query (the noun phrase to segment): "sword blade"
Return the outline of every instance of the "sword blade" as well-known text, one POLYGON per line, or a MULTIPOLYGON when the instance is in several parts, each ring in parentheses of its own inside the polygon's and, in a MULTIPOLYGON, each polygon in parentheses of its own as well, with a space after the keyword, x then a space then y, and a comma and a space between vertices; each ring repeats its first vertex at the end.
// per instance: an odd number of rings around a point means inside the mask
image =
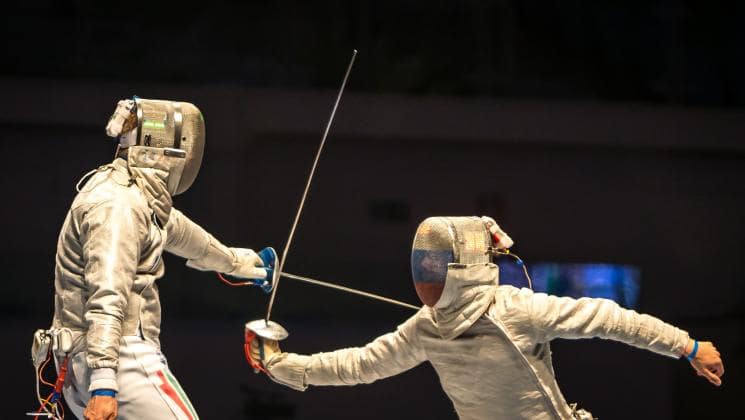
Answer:
MULTIPOLYGON (((290 246, 303 209, 308 192, 319 160, 322 151, 342 95, 353 65, 358 51, 355 48, 349 63, 326 126, 305 187, 289 236, 284 248, 277 270, 281 273, 284 267, 290 246)), ((279 275, 275 281, 264 321, 269 322, 272 310, 279 284, 279 275)))
POLYGON ((324 287, 338 290, 357 295, 363 296, 368 298, 385 302, 415 310, 419 310, 419 307, 400 301, 375 294, 344 286, 311 278, 288 273, 281 272, 280 275, 290 279, 298 280, 299 281, 324 287))

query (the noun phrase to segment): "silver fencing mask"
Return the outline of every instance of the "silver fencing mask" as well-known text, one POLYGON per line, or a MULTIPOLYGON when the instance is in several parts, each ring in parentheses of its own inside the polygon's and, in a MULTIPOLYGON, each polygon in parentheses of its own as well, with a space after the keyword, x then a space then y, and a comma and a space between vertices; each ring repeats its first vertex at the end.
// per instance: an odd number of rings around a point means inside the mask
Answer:
POLYGON ((512 245, 512 241, 496 224, 493 219, 486 217, 431 217, 424 220, 417 229, 412 246, 411 263, 412 276, 417 294, 424 304, 431 307, 435 305, 440 298, 444 289, 449 264, 468 264, 487 263, 492 261, 492 255, 496 248, 506 248, 512 245), (495 232, 495 228, 499 229, 501 240, 495 232))
POLYGON ((154 100, 135 97, 134 99, 120 101, 107 126, 107 135, 120 138, 120 146, 126 148, 139 146, 160 149, 167 155, 174 158, 184 159, 183 164, 169 175, 168 188, 172 195, 177 195, 187 190, 193 183, 200 169, 205 145, 205 126, 203 117, 199 109, 191 103, 165 100, 154 100))

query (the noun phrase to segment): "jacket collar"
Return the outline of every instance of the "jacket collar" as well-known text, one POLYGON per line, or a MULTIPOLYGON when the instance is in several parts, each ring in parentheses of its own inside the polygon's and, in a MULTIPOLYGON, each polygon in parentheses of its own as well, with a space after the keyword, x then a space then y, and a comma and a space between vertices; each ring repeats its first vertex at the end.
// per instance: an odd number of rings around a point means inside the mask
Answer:
POLYGON ((455 338, 464 332, 484 314, 494 300, 499 274, 499 269, 497 265, 492 263, 482 263, 478 264, 449 264, 447 277, 442 296, 432 310, 435 323, 441 338, 448 340, 455 338))

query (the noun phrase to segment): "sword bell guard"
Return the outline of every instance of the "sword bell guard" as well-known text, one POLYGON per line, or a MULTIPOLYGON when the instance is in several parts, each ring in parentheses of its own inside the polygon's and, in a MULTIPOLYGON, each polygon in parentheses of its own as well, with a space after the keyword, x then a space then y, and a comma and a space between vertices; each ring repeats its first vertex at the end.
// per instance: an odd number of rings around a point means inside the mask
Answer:
POLYGON ((279 324, 273 321, 267 321, 264 319, 251 321, 245 324, 245 330, 253 332, 260 337, 277 341, 281 341, 288 337, 289 334, 287 330, 279 324))
POLYGON ((260 286, 266 294, 271 293, 274 287, 278 282, 280 272, 276 266, 278 259, 275 249, 271 247, 266 247, 257 253, 263 263, 264 267, 267 272, 267 277, 262 281, 255 283, 260 286))

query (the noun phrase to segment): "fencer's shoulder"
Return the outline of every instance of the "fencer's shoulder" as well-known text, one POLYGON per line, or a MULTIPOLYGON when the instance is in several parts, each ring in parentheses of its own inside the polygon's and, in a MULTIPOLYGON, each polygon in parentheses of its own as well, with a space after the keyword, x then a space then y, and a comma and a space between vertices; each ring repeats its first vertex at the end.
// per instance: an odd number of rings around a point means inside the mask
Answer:
POLYGON ((119 177, 115 171, 106 171, 95 175, 86 183, 77 195, 72 206, 73 210, 78 209, 85 211, 98 207, 115 206, 119 208, 128 209, 135 211, 140 210, 144 212, 148 209, 148 205, 144 195, 138 188, 137 185, 119 177))
POLYGON ((425 305, 420 308, 416 313, 398 326, 397 330, 410 334, 416 334, 420 331, 428 330, 436 326, 434 311, 432 308, 425 305))
POLYGON ((404 328, 409 328, 421 322, 424 320, 433 318, 433 309, 427 306, 422 306, 415 314, 408 318, 403 322, 399 324, 399 328, 403 327, 404 328))
POLYGON ((495 299, 504 299, 509 300, 530 298, 534 293, 531 289, 525 288, 518 288, 511 285, 499 285, 496 289, 495 299))
POLYGON ((509 285, 499 285, 495 294, 494 308, 501 313, 513 313, 517 311, 524 311, 530 304, 535 295, 534 291, 528 288, 519 288, 509 285))
POLYGON ((125 217, 144 226, 148 224, 150 212, 148 206, 141 193, 134 188, 124 186, 110 180, 105 179, 81 191, 73 203, 71 210, 71 217, 80 225, 106 223, 112 219, 117 219, 125 217))

